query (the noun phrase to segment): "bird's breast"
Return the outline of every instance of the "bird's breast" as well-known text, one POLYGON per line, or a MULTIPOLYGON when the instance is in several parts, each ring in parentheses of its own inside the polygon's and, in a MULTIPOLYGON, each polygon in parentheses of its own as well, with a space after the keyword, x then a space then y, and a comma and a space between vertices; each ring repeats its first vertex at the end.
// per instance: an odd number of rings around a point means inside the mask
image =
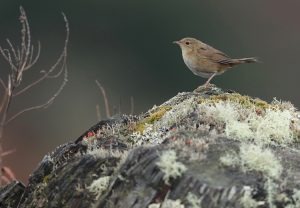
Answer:
POLYGON ((186 65, 195 75, 200 76, 204 78, 206 78, 210 77, 213 73, 218 72, 221 74, 222 72, 219 71, 219 68, 217 64, 213 62, 202 56, 198 56, 193 53, 193 51, 189 52, 183 52, 182 54, 184 62, 186 65))

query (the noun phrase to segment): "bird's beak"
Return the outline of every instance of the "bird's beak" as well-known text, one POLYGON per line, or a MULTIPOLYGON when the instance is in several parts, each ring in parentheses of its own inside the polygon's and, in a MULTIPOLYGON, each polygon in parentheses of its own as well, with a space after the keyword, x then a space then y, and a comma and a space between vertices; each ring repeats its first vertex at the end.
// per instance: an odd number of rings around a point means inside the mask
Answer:
POLYGON ((181 41, 173 41, 173 44, 178 44, 179 46, 180 42, 181 41))

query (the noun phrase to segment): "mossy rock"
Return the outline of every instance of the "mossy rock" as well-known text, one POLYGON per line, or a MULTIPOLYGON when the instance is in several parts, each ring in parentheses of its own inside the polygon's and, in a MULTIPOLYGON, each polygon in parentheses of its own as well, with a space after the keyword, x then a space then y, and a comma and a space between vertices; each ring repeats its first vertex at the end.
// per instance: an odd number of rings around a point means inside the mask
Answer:
POLYGON ((60 146, 46 156, 31 176, 22 196, 13 193, 6 188, 1 189, 0 205, 6 207, 10 201, 18 202, 19 208, 36 207, 93 207, 97 208, 132 207, 138 208, 173 207, 247 207, 300 207, 300 159, 299 136, 300 128, 299 113, 290 103, 277 101, 269 102, 213 87, 205 89, 201 88, 196 91, 180 93, 164 103, 139 116, 119 116, 100 122, 92 127, 76 140, 60 146))

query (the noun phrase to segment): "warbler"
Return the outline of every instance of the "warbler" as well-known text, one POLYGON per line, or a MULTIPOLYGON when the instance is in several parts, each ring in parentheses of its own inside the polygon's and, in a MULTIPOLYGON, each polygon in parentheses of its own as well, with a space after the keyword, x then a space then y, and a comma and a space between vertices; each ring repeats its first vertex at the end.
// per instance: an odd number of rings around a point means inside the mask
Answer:
POLYGON ((184 62, 191 71, 196 75, 205 78, 209 78, 203 86, 207 87, 214 76, 219 75, 223 73, 229 69, 237 65, 245 63, 254 63, 258 62, 258 59, 254 57, 248 58, 239 58, 235 59, 230 57, 224 53, 201 41, 194 38, 187 37, 177 41, 172 42, 178 44, 181 49, 184 62))

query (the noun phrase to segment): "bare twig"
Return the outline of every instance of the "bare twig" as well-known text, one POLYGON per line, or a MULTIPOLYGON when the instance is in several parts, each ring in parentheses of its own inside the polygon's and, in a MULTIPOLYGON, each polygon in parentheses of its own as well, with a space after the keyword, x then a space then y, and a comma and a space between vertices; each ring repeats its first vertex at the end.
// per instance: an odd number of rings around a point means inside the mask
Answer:
POLYGON ((104 89, 100 83, 99 84, 98 80, 95 80, 95 81, 101 92, 104 99, 106 114, 107 118, 110 118, 111 116, 109 105, 108 99, 106 93, 105 89, 104 89))
POLYGON ((12 150, 8 150, 6 151, 1 153, 1 157, 3 157, 11 154, 16 152, 16 149, 10 149, 12 150))
MULTIPOLYGON (((69 40, 69 26, 68 21, 64 13, 62 13, 62 14, 64 18, 66 30, 66 37, 65 41, 64 48, 61 54, 54 65, 53 65, 49 68, 51 69, 45 70, 40 71, 43 72, 43 75, 35 81, 34 81, 30 84, 19 91, 13 94, 13 96, 16 96, 21 94, 38 84, 42 82, 44 80, 48 78, 56 78, 63 72, 64 68, 64 64, 61 63, 63 63, 65 60, 66 55, 67 57, 67 47, 69 40), (50 74, 54 72, 60 64, 62 65, 61 69, 59 71, 56 75, 50 76, 50 74)), ((40 54, 40 42, 38 45, 38 51, 37 55, 35 59, 31 64, 35 64, 40 54)))
POLYGON ((67 68, 65 68, 65 72, 64 79, 58 90, 56 92, 49 100, 44 103, 43 104, 30 107, 24 109, 20 111, 14 115, 9 118, 6 122, 5 125, 12 121, 22 114, 26 112, 39 109, 44 108, 44 109, 49 107, 60 93, 61 93, 66 84, 68 80, 68 73, 67 68))
POLYGON ((4 95, 1 99, 0 108, 0 167, 3 171, 0 171, 0 187, 1 185, 1 181, 8 179, 14 179, 13 172, 7 167, 3 167, 2 161, 2 157, 12 153, 14 151, 12 150, 2 152, 2 142, 4 127, 10 122, 22 114, 29 111, 49 107, 53 103, 57 96, 61 93, 67 82, 68 78, 68 72, 66 63, 67 61, 67 48, 69 40, 69 26, 68 21, 64 13, 62 13, 64 19, 66 31, 66 36, 62 52, 54 64, 49 69, 41 71, 42 75, 36 81, 32 82, 27 86, 21 89, 19 89, 23 76, 25 71, 31 69, 37 62, 40 56, 41 48, 40 41, 37 45, 37 51, 32 43, 29 23, 24 9, 20 6, 20 18, 19 18, 21 25, 21 42, 19 46, 15 46, 8 38, 6 41, 8 45, 8 49, 5 49, 0 46, 0 54, 9 65, 10 71, 8 75, 7 84, 0 77, 0 87, 4 87, 4 95), (63 79, 58 89, 45 103, 23 109, 9 118, 8 117, 9 110, 13 97, 22 94, 46 79, 55 78, 59 78, 62 74, 63 79))
POLYGON ((4 184, 8 184, 12 182, 7 178, 7 177, 2 175, 1 177, 1 181, 5 182, 4 183, 4 184))
POLYGON ((6 86, 2 78, 0 78, 0 83, 5 90, 6 88, 6 86))
POLYGON ((6 177, 11 181, 15 180, 16 179, 14 173, 13 172, 9 167, 5 166, 3 167, 2 168, 2 172, 4 177, 6 177))
POLYGON ((41 45, 39 40, 38 43, 38 47, 37 52, 34 59, 33 60, 34 51, 34 47, 32 44, 31 51, 30 55, 31 53, 29 64, 25 67, 24 71, 25 71, 34 66, 39 58, 40 57, 41 45))
POLYGON ((102 120, 101 119, 101 114, 99 105, 97 103, 96 108, 96 113, 98 121, 102 120))
POLYGON ((28 21, 27 16, 24 9, 21 6, 20 8, 20 14, 21 12, 20 18, 19 18, 22 25, 21 34, 22 32, 21 38, 22 36, 21 47, 21 59, 19 63, 20 71, 21 73, 18 74, 17 80, 21 79, 22 75, 22 73, 25 69, 28 63, 27 64, 28 59, 30 56, 31 42, 31 38, 30 29, 28 21))
POLYGON ((9 39, 6 40, 8 44, 9 45, 12 52, 14 56, 14 59, 17 60, 18 60, 18 59, 15 49, 13 45, 10 41, 9 39))
MULTIPOLYGON (((60 87, 56 93, 47 101, 43 104, 26 108, 22 110, 6 120, 6 115, 4 115, 0 127, 8 123, 13 120, 20 115, 28 111, 42 108, 46 108, 50 105, 63 89, 67 81, 67 70, 66 63, 67 51, 67 47, 69 39, 69 26, 68 21, 64 13, 62 13, 65 22, 66 32, 66 37, 64 46, 63 50, 61 54, 53 66, 52 66, 38 79, 14 94, 14 90, 18 87, 21 81, 24 71, 32 67, 37 61, 40 55, 40 44, 38 41, 38 51, 33 60, 33 47, 31 44, 31 40, 30 29, 27 17, 25 11, 21 6, 20 10, 21 14, 20 17, 20 21, 22 26, 21 35, 21 50, 17 49, 17 54, 15 48, 9 40, 7 41, 14 56, 16 64, 18 68, 13 63, 9 50, 0 48, 0 52, 5 59, 10 63, 12 71, 13 71, 9 79, 11 87, 8 87, 8 98, 6 103, 7 109, 3 111, 6 112, 10 103, 11 99, 11 95, 16 96, 21 94, 48 78, 57 78, 64 70, 64 79, 60 87), (61 67, 55 75, 51 76, 49 75, 57 69, 58 65, 61 65, 61 67), (9 51, 6 54, 5 51, 9 51)), ((0 139, 1 137, 1 128, 0 130, 0 139)))
POLYGON ((11 59, 10 61, 8 54, 7 56, 7 51, 9 50, 5 49, 3 49, 0 45, 0 51, 3 58, 10 64, 11 64, 11 59))
POLYGON ((0 104, 0 113, 1 113, 4 106, 5 106, 5 102, 7 94, 6 90, 4 93, 4 95, 0 104))
POLYGON ((0 45, 0 52, 3 58, 8 62, 10 66, 12 71, 17 71, 17 67, 13 64, 10 54, 10 53, 7 49, 3 49, 0 45))
POLYGON ((12 99, 12 92, 14 89, 14 88, 12 84, 11 77, 9 74, 8 79, 8 83, 6 92, 5 97, 5 99, 3 99, 3 106, 1 106, 2 113, 0 119, 0 139, 2 139, 3 135, 4 127, 6 122, 8 110, 12 99))

